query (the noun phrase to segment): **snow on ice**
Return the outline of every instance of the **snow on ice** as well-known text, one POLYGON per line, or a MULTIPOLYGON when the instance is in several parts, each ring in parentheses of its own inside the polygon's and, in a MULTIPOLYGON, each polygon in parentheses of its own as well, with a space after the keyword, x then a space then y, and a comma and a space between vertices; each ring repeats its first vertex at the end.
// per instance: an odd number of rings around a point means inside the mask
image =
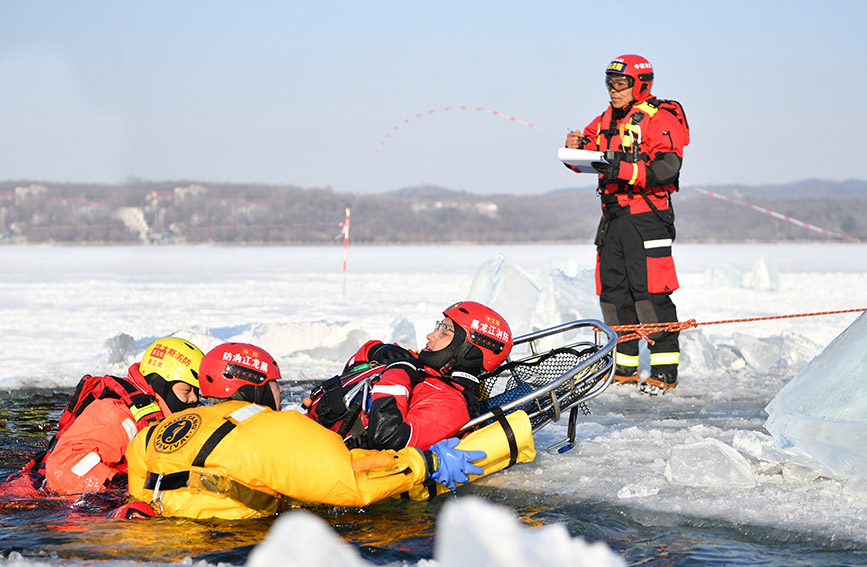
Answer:
MULTIPOLYGON (((437 537, 432 565, 447 567, 511 566, 534 567, 548 567, 554 565, 569 565, 577 567, 621 567, 627 564, 602 542, 589 544, 578 538, 572 538, 563 526, 558 524, 548 525, 531 531, 523 527, 513 513, 474 497, 467 497, 447 503, 438 518, 437 537)), ((305 567, 312 565, 343 567, 362 567, 371 565, 361 558, 357 551, 337 536, 326 522, 310 512, 297 511, 280 518, 274 524, 265 540, 252 551, 246 567, 270 567, 274 565, 305 567), (309 545, 314 540, 318 545, 309 545)))
MULTIPOLYGON (((84 372, 121 373, 154 338, 175 332, 206 349, 230 340, 257 342, 278 358, 285 379, 325 379, 337 373, 350 352, 368 338, 392 340, 418 348, 444 308, 460 298, 489 302, 507 317, 516 335, 579 318, 599 318, 592 277, 594 249, 588 246, 448 246, 353 249, 344 293, 337 248, 94 248, 0 247, 0 333, 4 338, 0 390, 28 387, 72 387, 84 372)), ((821 317, 702 326, 682 331, 680 384, 672 394, 650 398, 629 387, 613 387, 589 403, 591 415, 580 418, 575 449, 561 455, 543 450, 565 437, 566 421, 550 425, 537 434, 538 459, 477 481, 496 489, 531 491, 579 501, 611 502, 650 517, 691 516, 741 526, 786 526, 821 539, 867 542, 867 458, 862 452, 867 434, 867 387, 861 377, 867 361, 867 320, 856 313, 821 317)), ((848 244, 799 245, 682 245, 675 250, 681 287, 674 296, 681 319, 705 322, 866 307, 867 256, 848 244)), ((561 557, 593 557, 595 566, 623 564, 605 546, 588 546, 552 525, 540 530, 519 527, 506 512, 466 497, 442 511, 437 530, 437 565, 478 565, 489 561, 508 566, 539 563, 562 564, 561 557), (514 546, 508 563, 471 526, 496 524, 514 546), (479 550, 474 563, 458 563, 468 538, 479 550)), ((263 564, 292 531, 318 543, 310 547, 344 565, 365 564, 314 516, 292 514, 274 524, 274 533, 250 556, 250 564, 263 564)))

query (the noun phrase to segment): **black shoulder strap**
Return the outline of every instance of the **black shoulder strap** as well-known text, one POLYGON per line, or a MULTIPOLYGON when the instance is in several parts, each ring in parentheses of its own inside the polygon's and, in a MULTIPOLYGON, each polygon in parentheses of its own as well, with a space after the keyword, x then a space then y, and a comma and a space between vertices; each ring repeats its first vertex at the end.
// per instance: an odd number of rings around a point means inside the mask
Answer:
POLYGON ((601 123, 605 116, 605 112, 600 118, 600 130, 599 134, 605 137, 607 141, 606 149, 611 149, 611 141, 614 136, 618 134, 617 123, 617 119, 613 111, 606 110, 610 115, 610 119, 607 126, 601 123))
POLYGON ((207 458, 218 444, 222 441, 237 425, 231 421, 227 421, 217 429, 206 441, 203 445, 193 461, 191 465, 198 467, 204 467, 207 458))
POLYGON ((323 397, 320 403, 325 402, 325 411, 320 410, 321 415, 341 415, 345 410, 343 399, 343 385, 342 376, 335 376, 322 382, 323 393, 323 397))
POLYGON ((422 372, 423 364, 415 360, 403 359, 405 360, 399 360, 389 363, 386 368, 399 368, 408 373, 412 381, 417 380, 422 372))
POLYGON ((478 379, 470 374, 462 372, 455 372, 451 374, 440 376, 439 379, 461 393, 465 399, 470 417, 472 419, 480 415, 480 406, 479 402, 480 392, 480 383, 478 379))

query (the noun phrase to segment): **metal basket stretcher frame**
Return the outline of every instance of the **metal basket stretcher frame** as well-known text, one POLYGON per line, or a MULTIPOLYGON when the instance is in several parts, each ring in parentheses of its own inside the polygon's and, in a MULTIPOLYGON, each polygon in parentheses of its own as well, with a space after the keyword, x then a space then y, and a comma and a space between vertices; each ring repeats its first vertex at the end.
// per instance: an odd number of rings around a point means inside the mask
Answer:
MULTIPOLYGON (((495 379, 505 371, 518 374, 524 372, 531 375, 534 365, 544 364, 547 359, 562 354, 572 357, 580 356, 580 360, 556 378, 515 399, 496 405, 503 415, 520 408, 530 416, 534 434, 549 423, 559 421, 565 411, 570 410, 568 438, 548 448, 548 452, 564 452, 574 445, 576 423, 579 411, 589 412, 583 404, 602 393, 613 381, 617 334, 601 321, 590 319, 582 319, 522 335, 514 339, 513 352, 522 345, 528 345, 531 354, 515 360, 509 358, 501 367, 479 377, 483 386, 487 380, 495 379), (592 331, 593 340, 578 339, 553 349, 539 351, 539 342, 543 339, 574 330, 592 331)), ((459 432, 459 436, 497 419, 494 411, 487 411, 466 423, 459 432)), ((527 379, 517 377, 521 385, 526 385, 527 379)))

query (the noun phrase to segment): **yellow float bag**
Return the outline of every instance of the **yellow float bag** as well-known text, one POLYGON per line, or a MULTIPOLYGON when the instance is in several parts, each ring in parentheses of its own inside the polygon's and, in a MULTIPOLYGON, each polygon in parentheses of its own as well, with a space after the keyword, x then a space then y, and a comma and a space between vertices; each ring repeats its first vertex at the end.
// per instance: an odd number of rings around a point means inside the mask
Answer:
POLYGON ((279 412, 244 402, 227 401, 210 407, 199 407, 176 414, 138 434, 127 450, 130 492, 135 498, 148 502, 163 516, 238 519, 260 517, 274 513, 282 498, 337 506, 358 507, 405 492, 424 481, 426 476, 425 459, 420 451, 411 447, 396 451, 347 450, 340 436, 295 411, 279 412))
MULTIPOLYGON (((460 441, 456 448, 467 451, 484 451, 487 457, 473 463, 484 470, 483 475, 470 475, 470 482, 504 469, 515 463, 523 463, 532 462, 536 455, 530 420, 524 411, 519 410, 503 417, 509 426, 504 426, 499 420, 469 434, 460 441), (514 440, 514 448, 510 442, 510 438, 514 440), (506 430, 511 429, 511 436, 506 430)), ((432 494, 433 486, 426 482, 426 485, 413 487, 408 494, 412 500, 427 500, 435 495, 450 491, 443 484, 435 483, 436 493, 432 494)))

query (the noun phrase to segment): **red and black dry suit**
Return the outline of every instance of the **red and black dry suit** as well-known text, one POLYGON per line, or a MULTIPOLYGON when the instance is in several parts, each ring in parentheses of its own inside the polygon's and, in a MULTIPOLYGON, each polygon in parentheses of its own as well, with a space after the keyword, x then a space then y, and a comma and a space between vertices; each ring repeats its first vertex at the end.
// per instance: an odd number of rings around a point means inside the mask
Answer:
MULTIPOLYGON (((425 450, 438 441, 455 436, 460 428, 470 420, 470 405, 475 391, 471 386, 479 383, 475 377, 463 372, 455 372, 445 375, 436 369, 423 365, 416 359, 388 363, 371 389, 371 402, 366 418, 367 443, 363 447, 373 449, 400 449, 410 446, 425 450)), ((380 345, 381 341, 368 341, 350 360, 347 366, 353 366, 370 361, 368 355, 372 347, 380 345)))
MULTIPOLYGON (((674 216, 669 195, 677 189, 684 147, 689 142, 686 122, 654 98, 647 98, 620 109, 609 107, 583 130, 584 149, 594 151, 615 150, 619 163, 615 182, 605 182, 605 176, 600 175, 598 190, 602 203, 602 217, 596 239, 597 251, 596 287, 605 324, 616 325, 677 321, 676 308, 669 295, 679 287, 672 255, 672 243, 675 237, 674 216)), ((650 334, 655 343, 650 345, 652 374, 663 372, 675 377, 680 357, 677 331, 650 334)), ((618 344, 617 364, 627 369, 638 370, 638 339, 618 344)))

